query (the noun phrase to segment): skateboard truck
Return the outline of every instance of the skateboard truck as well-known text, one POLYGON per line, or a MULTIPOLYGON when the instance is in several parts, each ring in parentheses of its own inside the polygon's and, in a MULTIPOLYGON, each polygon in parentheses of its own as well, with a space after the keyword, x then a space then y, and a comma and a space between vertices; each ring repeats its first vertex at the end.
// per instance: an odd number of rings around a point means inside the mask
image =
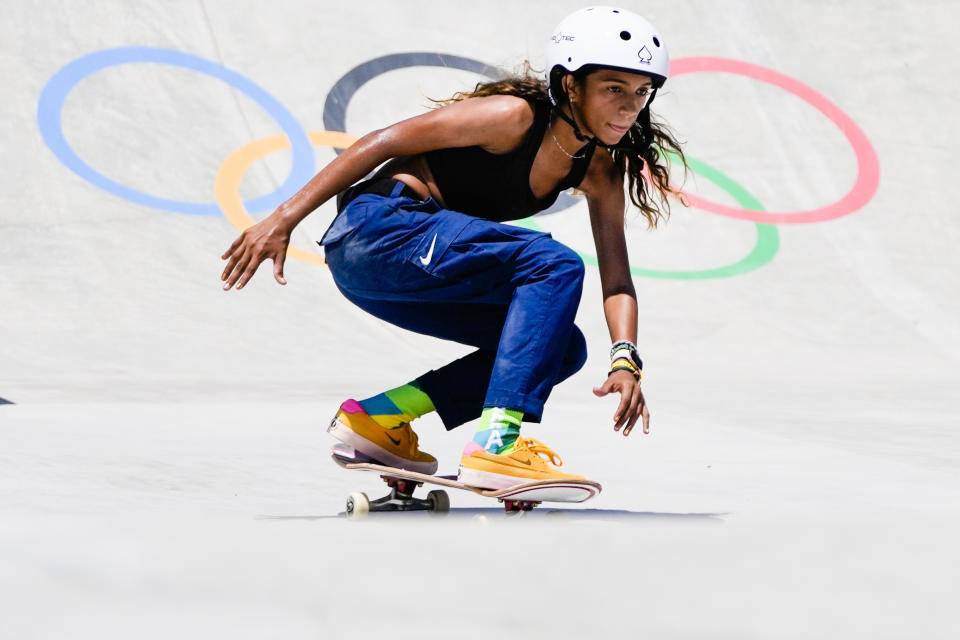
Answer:
POLYGON ((538 501, 514 500, 501 498, 497 500, 503 504, 507 513, 515 513, 529 511, 542 503, 538 501))
POLYGON ((351 493, 346 502, 345 513, 348 518, 362 517, 371 512, 396 511, 427 511, 438 515, 448 513, 450 506, 449 497, 444 490, 433 490, 429 492, 426 498, 419 498, 412 495, 415 489, 422 486, 421 482, 381 474, 381 478, 391 490, 390 494, 371 501, 364 492, 351 493))

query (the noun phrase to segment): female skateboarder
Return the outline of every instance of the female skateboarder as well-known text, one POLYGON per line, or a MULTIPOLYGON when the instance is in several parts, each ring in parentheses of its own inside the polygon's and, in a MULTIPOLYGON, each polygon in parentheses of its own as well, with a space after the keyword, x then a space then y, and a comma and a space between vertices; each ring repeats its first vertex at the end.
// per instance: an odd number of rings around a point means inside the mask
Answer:
POLYGON ((649 431, 649 413, 640 385, 642 363, 636 348, 638 307, 629 267, 624 229, 625 188, 651 227, 668 215, 669 174, 666 150, 684 157, 673 137, 651 118, 650 105, 669 72, 668 52, 655 27, 635 13, 609 7, 592 7, 572 13, 557 26, 548 45, 546 79, 523 76, 478 85, 473 92, 458 94, 438 108, 364 136, 321 171, 270 216, 243 232, 224 254, 223 289, 243 288, 263 261, 273 259, 275 279, 282 285, 285 254, 293 227, 324 202, 338 194, 338 214, 322 239, 327 262, 339 291, 365 311, 405 329, 474 346, 474 352, 402 386, 361 401, 344 401, 329 431, 365 459, 424 473, 436 472, 436 458, 419 450, 410 422, 435 409, 448 430, 479 417, 478 427, 461 458, 460 481, 474 486, 497 489, 532 480, 581 478, 559 471, 560 457, 543 443, 520 435, 521 421, 538 422, 552 387, 582 368, 587 356, 584 336, 574 324, 585 268, 577 253, 545 234, 502 223, 546 210, 564 189, 575 188, 586 195, 602 284, 604 312, 612 342, 610 372, 594 394, 621 394, 612 427, 627 436, 638 421, 649 431), (381 164, 374 176, 357 183, 381 164))

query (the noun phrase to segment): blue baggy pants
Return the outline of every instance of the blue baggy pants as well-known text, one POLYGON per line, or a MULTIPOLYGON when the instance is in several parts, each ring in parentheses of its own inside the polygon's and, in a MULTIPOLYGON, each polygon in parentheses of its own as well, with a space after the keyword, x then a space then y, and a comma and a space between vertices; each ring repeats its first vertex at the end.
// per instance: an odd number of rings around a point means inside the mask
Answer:
POLYGON ((388 195, 364 193, 347 202, 321 240, 336 286, 349 300, 373 315, 405 329, 477 347, 475 352, 416 379, 430 397, 447 430, 477 418, 484 407, 499 406, 523 411, 525 421, 540 422, 545 401, 554 386, 580 369, 586 361, 586 341, 574 322, 582 291, 584 264, 576 253, 546 234, 442 209, 433 199, 422 201, 400 195, 404 183, 396 182, 388 195))

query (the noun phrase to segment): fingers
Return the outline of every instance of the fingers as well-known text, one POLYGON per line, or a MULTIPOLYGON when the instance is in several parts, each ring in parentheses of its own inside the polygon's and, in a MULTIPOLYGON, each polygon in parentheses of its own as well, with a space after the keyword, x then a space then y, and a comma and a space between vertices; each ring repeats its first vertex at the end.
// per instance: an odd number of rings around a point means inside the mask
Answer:
POLYGON ((640 391, 640 387, 638 386, 634 390, 632 403, 630 403, 630 407, 633 411, 633 416, 623 431, 623 435, 628 436, 636 425, 638 420, 642 418, 644 409, 646 409, 646 405, 643 400, 643 395, 640 391))
POLYGON ((274 260, 274 275, 275 279, 279 284, 284 285, 288 284, 283 273, 283 269, 286 256, 286 252, 284 251, 279 254, 274 260))
POLYGON ((639 392, 639 386, 635 385, 624 391, 624 396, 628 403, 628 418, 622 432, 623 436, 628 436, 639 417, 640 402, 643 396, 639 392))
POLYGON ((595 396, 602 397, 612 392, 616 392, 620 393, 620 401, 614 416, 614 431, 619 431, 630 418, 629 410, 630 400, 630 395, 626 391, 623 382, 619 380, 617 375, 612 375, 599 387, 594 389, 595 396))
POLYGON ((621 388, 616 390, 621 394, 621 399, 614 417, 615 424, 614 427, 614 431, 619 431, 629 420, 631 416, 630 410, 631 394, 626 390, 621 388))
POLYGON ((221 275, 221 280, 225 283, 223 289, 227 291, 234 287, 241 290, 254 275, 262 262, 268 259, 272 259, 274 263, 274 276, 278 283, 285 286, 286 282, 283 271, 285 262, 287 242, 284 238, 276 239, 264 238, 262 234, 252 234, 249 229, 243 232, 231 245, 221 258, 228 261, 221 275))
POLYGON ((225 283, 223 289, 226 291, 230 289, 235 285, 242 274, 247 267, 250 259, 248 253, 236 253, 231 258, 221 277, 225 283))
POLYGON ((616 376, 611 376, 604 384, 599 387, 594 388, 594 394, 601 398, 614 390, 620 394, 620 400, 614 418, 614 431, 620 432, 627 437, 638 423, 642 423, 644 434, 649 433, 650 415, 639 383, 632 380, 618 380, 616 376))
POLYGON ((606 381, 598 388, 594 388, 594 393, 599 397, 604 396, 614 391, 620 393, 620 400, 616 411, 614 415, 614 431, 619 432, 621 428, 631 420, 633 413, 631 409, 632 399, 632 386, 627 381, 632 381, 631 377, 619 375, 623 372, 617 372, 608 377, 606 381))
POLYGON ((228 265, 228 270, 224 271, 225 283, 223 289, 226 291, 235 286, 238 290, 243 288, 247 282, 251 279, 264 259, 263 257, 255 257, 250 251, 246 251, 238 258, 231 258, 232 266, 228 265))
POLYGON ((650 414, 640 387, 637 385, 636 392, 637 405, 636 406, 637 412, 623 433, 624 436, 629 435, 638 420, 642 421, 642 432, 649 435, 650 421, 650 414))
POLYGON ((227 259, 227 257, 232 255, 238 247, 239 247, 243 240, 243 235, 237 237, 224 254, 222 254, 221 259, 227 259))
POLYGON ((230 278, 242 258, 245 257, 243 253, 235 250, 230 256, 229 260, 224 270, 221 275, 221 280, 228 283, 224 288, 226 290, 230 288, 235 280, 230 278))
POLYGON ((236 282, 236 287, 238 290, 242 289, 245 285, 254 275, 259 267, 261 260, 249 260, 241 272, 238 271, 239 277, 236 282))
POLYGON ((630 404, 631 412, 631 417, 623 431, 623 436, 628 436, 639 418, 642 398, 642 394, 640 392, 639 385, 636 385, 631 391, 631 400, 630 404))
POLYGON ((224 290, 229 290, 236 281, 236 277, 232 274, 241 272, 245 268, 248 252, 244 245, 247 237, 247 233, 245 230, 241 235, 236 238, 225 253, 220 258, 228 261, 221 275, 221 280, 225 282, 224 290), (244 261, 243 265, 240 261, 244 261))

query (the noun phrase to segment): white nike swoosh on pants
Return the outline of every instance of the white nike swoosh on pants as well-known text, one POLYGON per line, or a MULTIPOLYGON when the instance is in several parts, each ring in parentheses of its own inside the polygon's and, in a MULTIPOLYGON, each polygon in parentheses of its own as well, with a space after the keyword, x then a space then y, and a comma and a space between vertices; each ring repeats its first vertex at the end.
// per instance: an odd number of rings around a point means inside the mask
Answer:
POLYGON ((424 266, 428 265, 431 261, 438 234, 435 234, 427 255, 419 257, 420 261, 424 266))

